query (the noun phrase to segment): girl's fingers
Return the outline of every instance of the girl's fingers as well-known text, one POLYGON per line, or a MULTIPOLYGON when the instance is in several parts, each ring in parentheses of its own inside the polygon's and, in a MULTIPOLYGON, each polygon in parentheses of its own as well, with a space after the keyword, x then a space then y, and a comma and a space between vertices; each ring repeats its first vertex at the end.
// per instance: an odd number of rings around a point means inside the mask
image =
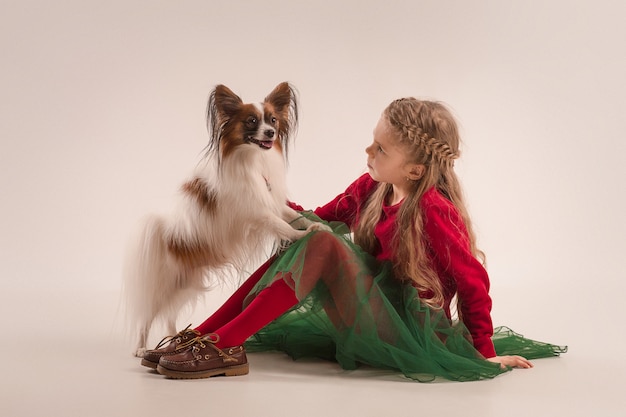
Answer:
POLYGON ((512 366, 523 368, 532 368, 533 366, 531 362, 524 358, 519 356, 514 356, 515 362, 514 360, 515 364, 512 366))
POLYGON ((533 367, 532 363, 526 359, 520 356, 500 356, 502 357, 497 357, 489 359, 490 361, 498 363, 504 368, 508 366, 509 367, 525 368, 526 369, 533 367))

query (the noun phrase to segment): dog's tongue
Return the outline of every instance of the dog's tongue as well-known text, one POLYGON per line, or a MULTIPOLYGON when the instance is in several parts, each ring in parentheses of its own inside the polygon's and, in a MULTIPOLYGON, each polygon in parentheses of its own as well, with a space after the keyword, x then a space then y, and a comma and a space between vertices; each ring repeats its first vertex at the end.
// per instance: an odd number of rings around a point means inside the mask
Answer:
POLYGON ((273 141, 260 141, 260 146, 267 149, 271 149, 273 145, 273 141))

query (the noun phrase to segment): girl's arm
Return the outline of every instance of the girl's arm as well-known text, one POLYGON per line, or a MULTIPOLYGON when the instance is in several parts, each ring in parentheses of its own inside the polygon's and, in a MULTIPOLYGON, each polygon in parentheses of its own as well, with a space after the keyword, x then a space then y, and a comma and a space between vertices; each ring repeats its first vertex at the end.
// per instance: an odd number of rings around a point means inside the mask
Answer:
POLYGON ((440 270, 453 277, 456 283, 462 318, 472 337, 475 348, 489 361, 500 364, 504 368, 508 367, 529 368, 533 367, 532 363, 523 357, 511 355, 503 356, 497 356, 491 338, 493 334, 493 327, 490 313, 492 304, 489 294, 489 280, 487 272, 482 265, 471 253, 468 234, 460 215, 452 204, 437 193, 441 200, 435 197, 433 202, 427 202, 423 208, 425 213, 424 222, 424 227, 434 254, 435 260, 440 270))
POLYGON ((375 189, 378 184, 368 174, 364 174, 355 181, 342 193, 337 196, 330 202, 314 210, 315 214, 324 220, 329 221, 337 221, 342 222, 351 227, 357 221, 360 208, 375 189))
POLYGON ((433 260, 437 271, 440 275, 452 277, 455 281, 462 320, 472 336, 474 347, 486 358, 491 358, 496 356, 492 340, 493 330, 491 315, 492 302, 489 293, 489 277, 483 266, 474 256, 471 252, 467 231, 460 215, 452 203, 437 192, 425 194, 422 206, 424 214, 424 228, 429 245, 433 252, 433 260))

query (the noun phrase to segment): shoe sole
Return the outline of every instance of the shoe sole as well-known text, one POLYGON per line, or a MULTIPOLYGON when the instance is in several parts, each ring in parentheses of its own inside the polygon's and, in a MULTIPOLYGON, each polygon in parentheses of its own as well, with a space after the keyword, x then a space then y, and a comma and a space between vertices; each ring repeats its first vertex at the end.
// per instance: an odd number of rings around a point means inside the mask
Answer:
POLYGON ((197 379, 208 378, 216 376, 239 376, 249 374, 249 364, 245 364, 221 368, 213 369, 205 371, 192 371, 190 372, 176 371, 165 368, 159 364, 156 369, 160 374, 172 379, 197 379))

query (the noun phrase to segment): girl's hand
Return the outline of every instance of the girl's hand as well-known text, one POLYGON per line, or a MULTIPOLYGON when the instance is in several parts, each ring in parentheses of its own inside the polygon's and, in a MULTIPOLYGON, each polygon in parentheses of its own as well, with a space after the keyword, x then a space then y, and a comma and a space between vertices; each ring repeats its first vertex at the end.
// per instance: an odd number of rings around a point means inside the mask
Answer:
POLYGON ((531 362, 520 356, 516 356, 510 355, 508 356, 498 356, 486 359, 489 361, 500 364, 503 369, 507 367, 526 368, 532 368, 533 366, 531 362))

